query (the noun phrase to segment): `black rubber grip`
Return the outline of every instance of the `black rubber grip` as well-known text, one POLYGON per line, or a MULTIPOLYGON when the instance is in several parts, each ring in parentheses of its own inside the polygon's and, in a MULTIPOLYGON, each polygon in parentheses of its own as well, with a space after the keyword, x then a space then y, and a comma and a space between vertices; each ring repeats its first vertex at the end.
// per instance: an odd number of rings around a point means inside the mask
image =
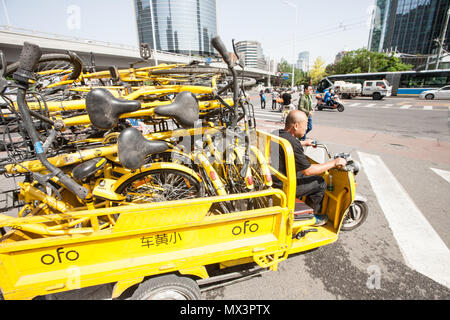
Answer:
POLYGON ((211 42, 213 46, 219 53, 225 62, 228 66, 231 66, 231 62, 229 54, 224 44, 219 36, 215 36, 211 41, 211 42))
POLYGON ((58 177, 61 183, 65 186, 71 191, 79 197, 79 198, 84 199, 88 196, 89 192, 86 188, 80 185, 69 177, 64 174, 60 176, 58 176, 58 177))
POLYGON ((39 46, 28 42, 25 42, 20 55, 19 62, 19 68, 24 70, 27 71, 32 72, 35 68, 39 62, 39 60, 42 54, 42 52, 39 46))

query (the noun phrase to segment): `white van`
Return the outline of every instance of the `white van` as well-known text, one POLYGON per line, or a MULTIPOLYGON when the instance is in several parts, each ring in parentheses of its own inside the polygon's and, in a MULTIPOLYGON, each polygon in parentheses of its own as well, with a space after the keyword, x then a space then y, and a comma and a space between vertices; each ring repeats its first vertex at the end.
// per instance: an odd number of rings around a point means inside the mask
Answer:
POLYGON ((392 88, 386 80, 370 80, 364 82, 362 90, 362 96, 372 96, 373 100, 380 100, 384 98, 384 97, 388 97, 391 96, 392 92, 392 88))

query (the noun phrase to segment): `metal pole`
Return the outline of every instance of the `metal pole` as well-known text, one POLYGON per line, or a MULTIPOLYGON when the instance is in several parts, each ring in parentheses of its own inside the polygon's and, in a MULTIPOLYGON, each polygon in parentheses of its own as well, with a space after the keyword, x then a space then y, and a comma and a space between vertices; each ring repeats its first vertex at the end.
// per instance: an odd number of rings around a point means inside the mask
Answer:
POLYGON ((271 70, 271 60, 269 56, 268 72, 268 87, 271 87, 271 74, 270 76, 271 70))
POLYGON ((295 72, 295 46, 296 32, 298 21, 298 6, 286 0, 284 2, 284 3, 290 6, 295 8, 296 16, 295 25, 293 35, 293 58, 292 71, 292 75, 291 88, 295 87, 294 86, 295 72))
POLYGON ((292 77, 291 88, 294 88, 295 70, 295 50, 296 34, 298 22, 298 9, 296 5, 294 5, 294 6, 296 10, 296 21, 294 29, 293 49, 293 62, 292 73, 292 77))
POLYGON ((4 0, 2 0, 2 3, 3 5, 6 18, 7 24, 9 26, 11 25, 7 9, 6 5, 4 0))
POLYGON ((154 21, 153 4, 153 0, 150 0, 150 5, 152 24, 152 30, 153 44, 153 48, 154 54, 153 52, 154 57, 155 65, 158 65, 157 52, 156 44, 155 31, 154 25, 155 19, 154 21))
POLYGON ((445 23, 441 37, 439 45, 440 45, 436 62, 436 66, 435 69, 437 70, 439 67, 441 57, 444 44, 445 38, 447 31, 450 15, 450 8, 449 6, 447 13, 447 15, 445 23))

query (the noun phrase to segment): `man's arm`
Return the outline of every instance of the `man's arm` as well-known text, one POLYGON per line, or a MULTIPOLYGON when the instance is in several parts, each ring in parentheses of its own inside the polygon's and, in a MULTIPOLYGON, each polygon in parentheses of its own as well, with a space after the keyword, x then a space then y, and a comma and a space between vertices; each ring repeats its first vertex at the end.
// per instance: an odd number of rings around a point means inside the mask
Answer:
POLYGON ((342 158, 337 158, 322 164, 313 164, 308 168, 305 170, 301 171, 303 175, 308 176, 319 175, 323 173, 328 170, 335 168, 335 167, 344 166, 346 165, 346 160, 342 158))

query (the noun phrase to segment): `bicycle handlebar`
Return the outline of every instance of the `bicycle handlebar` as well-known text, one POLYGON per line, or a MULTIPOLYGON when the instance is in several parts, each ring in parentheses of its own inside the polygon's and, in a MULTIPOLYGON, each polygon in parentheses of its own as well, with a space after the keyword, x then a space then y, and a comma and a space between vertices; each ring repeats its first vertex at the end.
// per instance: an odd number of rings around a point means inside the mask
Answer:
MULTIPOLYGON (((234 115, 235 115, 234 120, 231 126, 234 130, 235 129, 239 120, 238 118, 237 107, 239 104, 239 100, 238 96, 239 92, 239 88, 237 76, 237 73, 231 61, 230 56, 224 44, 219 36, 215 36, 211 41, 212 46, 218 51, 224 61, 227 65, 232 74, 233 80, 233 98, 235 110, 234 115)), ((245 131, 245 136, 244 140, 246 152, 245 153, 243 167, 240 173, 241 177, 245 177, 249 166, 250 160, 250 135, 248 131, 248 116, 246 108, 242 105, 243 113, 244 111, 245 131)))
POLYGON ((232 65, 230 57, 228 52, 224 44, 219 36, 215 36, 211 41, 211 42, 213 46, 219 53, 229 68, 232 68, 232 65))
POLYGON ((17 96, 17 102, 20 113, 21 113, 26 130, 31 140, 38 158, 41 162, 51 173, 49 176, 56 176, 64 186, 78 196, 79 198, 84 199, 88 196, 89 191, 69 177, 61 170, 49 162, 45 155, 44 149, 41 141, 40 141, 32 120, 30 110, 25 100, 28 87, 28 81, 33 78, 33 71, 36 67, 42 54, 41 49, 36 45, 26 42, 25 42, 20 55, 19 68, 14 74, 14 79, 19 85, 17 96))

